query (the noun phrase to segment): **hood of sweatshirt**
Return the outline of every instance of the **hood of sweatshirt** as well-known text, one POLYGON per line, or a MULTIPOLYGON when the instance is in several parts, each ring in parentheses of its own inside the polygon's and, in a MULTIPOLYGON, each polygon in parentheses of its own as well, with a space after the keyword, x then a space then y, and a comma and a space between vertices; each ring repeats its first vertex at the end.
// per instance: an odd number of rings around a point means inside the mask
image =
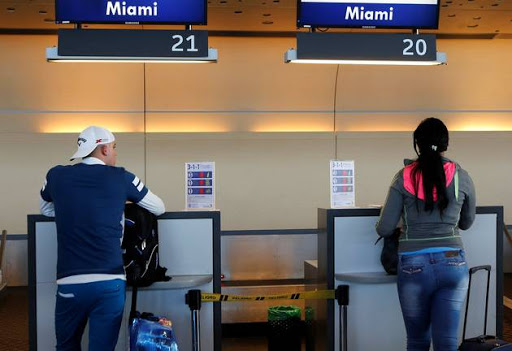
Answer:
MULTIPOLYGON (((417 161, 405 160, 404 161, 405 166, 403 170, 403 176, 404 188, 411 194, 417 196, 414 188, 414 181, 412 175, 413 171, 417 164, 417 161)), ((456 164, 446 159, 444 163, 444 168, 446 180, 446 187, 449 187, 454 178, 456 170, 456 164)), ((425 201, 425 197, 423 185, 423 178, 421 172, 415 175, 419 179, 418 188, 418 192, 417 197, 421 200, 425 201)), ((435 188, 433 190, 433 200, 437 202, 437 192, 435 188)))

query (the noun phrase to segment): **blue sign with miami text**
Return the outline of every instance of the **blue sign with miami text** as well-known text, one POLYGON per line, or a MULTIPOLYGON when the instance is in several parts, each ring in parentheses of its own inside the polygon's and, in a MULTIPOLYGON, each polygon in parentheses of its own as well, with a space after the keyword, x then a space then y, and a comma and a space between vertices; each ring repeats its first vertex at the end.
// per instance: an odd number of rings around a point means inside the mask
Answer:
POLYGON ((399 28, 422 29, 437 29, 439 18, 439 0, 361 0, 357 1, 351 0, 299 0, 298 4, 297 23, 299 27, 334 27, 357 28, 399 28))
POLYGON ((207 7, 206 0, 56 0, 56 23, 109 23, 158 24, 207 24, 207 7))

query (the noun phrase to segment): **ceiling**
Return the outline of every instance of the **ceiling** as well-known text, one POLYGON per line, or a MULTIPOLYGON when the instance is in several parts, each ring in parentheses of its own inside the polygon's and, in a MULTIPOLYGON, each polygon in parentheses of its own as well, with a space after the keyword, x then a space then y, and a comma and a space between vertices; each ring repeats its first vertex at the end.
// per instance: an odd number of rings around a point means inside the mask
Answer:
MULTIPOLYGON (((208 25, 194 28, 212 31, 263 32, 296 32, 296 0, 208 0, 208 25)), ((441 0, 439 30, 433 32, 443 35, 472 36, 494 38, 512 38, 512 0, 441 0)), ((54 24, 54 0, 0 0, 0 32, 6 33, 29 32, 46 32, 70 26, 54 24)), ((169 26, 164 27, 160 26, 155 28, 177 28, 169 26)), ((101 27, 98 25, 90 25, 91 28, 101 27)), ((103 26, 111 29, 118 26, 103 26)), ((355 31, 353 30, 337 30, 341 31, 355 31)), ((140 27, 131 25, 132 28, 140 27)))

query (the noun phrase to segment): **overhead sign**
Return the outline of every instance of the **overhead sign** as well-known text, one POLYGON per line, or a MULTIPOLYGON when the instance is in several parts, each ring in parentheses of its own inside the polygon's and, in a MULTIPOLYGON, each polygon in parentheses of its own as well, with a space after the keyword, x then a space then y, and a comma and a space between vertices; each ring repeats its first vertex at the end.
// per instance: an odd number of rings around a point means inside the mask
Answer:
POLYGON ((206 0, 56 0, 55 6, 56 10, 56 23, 116 23, 139 24, 151 23, 156 24, 207 24, 207 5, 206 0))
POLYGON ((436 61, 436 35, 395 34, 337 33, 297 33, 297 58, 302 59, 333 60, 337 59, 352 60, 359 60, 432 61, 436 61))
POLYGON ((423 29, 437 29, 439 18, 439 0, 299 0, 298 4, 297 23, 299 27, 342 27, 349 28, 353 27, 358 28, 400 28, 423 29))
POLYGON ((190 210, 195 210, 202 209, 211 210, 215 209, 215 162, 191 162, 185 164, 186 199, 185 209, 190 210))
POLYGON ((185 30, 181 31, 159 30, 102 30, 60 29, 58 33, 58 54, 64 56, 91 56, 136 57, 208 57, 208 31, 185 30))

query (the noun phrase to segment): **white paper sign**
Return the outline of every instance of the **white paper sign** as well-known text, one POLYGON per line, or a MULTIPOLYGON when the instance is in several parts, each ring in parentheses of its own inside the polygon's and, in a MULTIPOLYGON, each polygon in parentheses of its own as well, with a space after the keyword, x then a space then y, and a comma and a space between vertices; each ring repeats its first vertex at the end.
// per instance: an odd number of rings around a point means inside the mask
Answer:
POLYGON ((354 161, 348 161, 330 160, 330 188, 331 208, 334 208, 355 206, 355 192, 354 161))
POLYGON ((185 208, 188 210, 204 209, 211 210, 215 209, 215 162, 191 162, 185 164, 186 201, 185 208))

